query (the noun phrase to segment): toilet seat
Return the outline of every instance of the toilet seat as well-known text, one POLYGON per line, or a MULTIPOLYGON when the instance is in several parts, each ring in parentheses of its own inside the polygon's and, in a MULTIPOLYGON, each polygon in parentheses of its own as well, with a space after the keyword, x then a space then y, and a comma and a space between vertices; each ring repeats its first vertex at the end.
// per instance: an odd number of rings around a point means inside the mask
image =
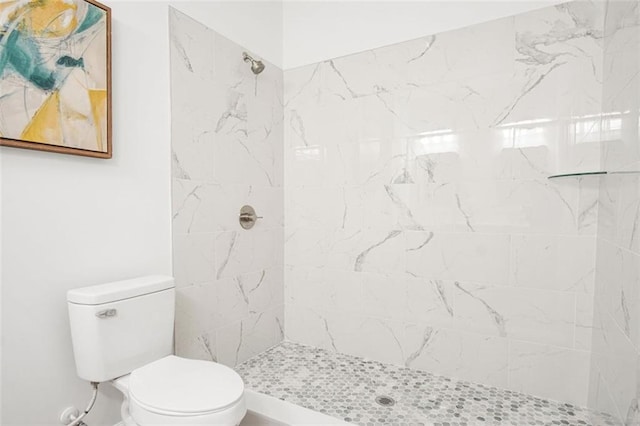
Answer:
POLYGON ((194 424, 202 425, 225 424, 233 425, 239 423, 246 411, 244 400, 244 385, 241 378, 234 370, 218 363, 181 358, 171 355, 134 370, 130 375, 128 382, 129 411, 134 421, 139 425, 166 424, 194 424))

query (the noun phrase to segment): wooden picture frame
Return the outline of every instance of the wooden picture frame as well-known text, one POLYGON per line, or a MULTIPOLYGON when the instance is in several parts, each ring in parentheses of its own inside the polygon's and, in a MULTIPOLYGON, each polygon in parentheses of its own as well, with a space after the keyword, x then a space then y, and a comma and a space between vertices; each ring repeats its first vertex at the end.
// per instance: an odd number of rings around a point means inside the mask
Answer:
POLYGON ((0 145, 5 146, 107 159, 112 157, 112 71, 111 8, 94 0, 32 0, 27 3, 16 2, 0 3, 0 16, 9 16, 9 22, 0 23, 0 145))

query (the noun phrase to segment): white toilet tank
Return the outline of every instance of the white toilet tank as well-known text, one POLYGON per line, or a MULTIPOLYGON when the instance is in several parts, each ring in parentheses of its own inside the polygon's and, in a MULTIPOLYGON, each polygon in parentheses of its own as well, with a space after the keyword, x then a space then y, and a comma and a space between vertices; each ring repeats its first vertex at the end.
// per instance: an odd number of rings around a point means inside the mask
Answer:
POLYGON ((129 373, 135 369, 173 353, 173 337, 175 302, 174 278, 166 276, 147 276, 134 279, 70 290, 67 294, 71 331, 75 361, 78 375, 87 381, 100 382, 111 380, 129 373))

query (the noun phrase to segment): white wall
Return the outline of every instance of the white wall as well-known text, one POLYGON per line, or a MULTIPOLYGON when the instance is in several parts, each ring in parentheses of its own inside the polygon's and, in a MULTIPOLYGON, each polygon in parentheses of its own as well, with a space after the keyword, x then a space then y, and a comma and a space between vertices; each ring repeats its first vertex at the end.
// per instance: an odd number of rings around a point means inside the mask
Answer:
MULTIPOLYGON (((60 410, 69 405, 84 406, 89 398, 89 386, 76 378, 67 317, 65 294, 68 289, 148 273, 171 273, 170 207, 170 165, 168 4, 164 2, 108 2, 113 9, 114 159, 100 160, 0 147, 2 198, 2 390, 2 425, 55 425, 60 410)), ((234 39, 253 38, 244 42, 249 48, 262 49, 277 60, 281 42, 278 35, 256 29, 258 16, 247 16, 243 7, 213 2, 183 3, 178 5, 211 25, 224 27, 228 36, 234 39), (247 26, 256 30, 247 32, 247 26)), ((119 414, 117 393, 102 394, 88 421, 91 426, 113 424, 119 414)))
POLYGON ((283 69, 289 69, 374 48, 396 43, 521 13, 553 4, 563 3, 557 0, 527 1, 485 1, 471 0, 464 1, 285 1, 283 9, 284 35, 284 56, 283 69))
MULTIPOLYGON (((91 395, 89 386, 76 377, 68 324, 65 294, 67 289, 150 273, 171 273, 170 252, 170 190, 168 60, 166 33, 166 7, 136 3, 113 4, 114 158, 109 161, 7 148, 1 150, 2 199, 3 378, 3 425, 56 425, 59 411, 67 405, 83 406, 91 395)), ((109 399, 101 395, 91 424, 106 424, 117 417, 116 394, 109 391, 109 399)))

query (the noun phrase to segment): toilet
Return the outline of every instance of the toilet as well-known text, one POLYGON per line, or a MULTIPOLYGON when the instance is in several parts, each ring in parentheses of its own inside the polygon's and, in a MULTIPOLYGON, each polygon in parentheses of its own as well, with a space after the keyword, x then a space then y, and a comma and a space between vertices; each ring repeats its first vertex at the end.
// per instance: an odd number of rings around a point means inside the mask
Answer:
POLYGON ((71 290, 67 294, 73 348, 77 372, 80 378, 92 382, 109 382, 124 395, 121 412, 123 425, 131 426, 172 425, 231 426, 238 425, 246 413, 243 381, 235 371, 228 367, 214 362, 188 359, 173 355, 173 336, 175 305, 175 286, 173 277, 161 276, 148 276, 139 278, 71 290))

